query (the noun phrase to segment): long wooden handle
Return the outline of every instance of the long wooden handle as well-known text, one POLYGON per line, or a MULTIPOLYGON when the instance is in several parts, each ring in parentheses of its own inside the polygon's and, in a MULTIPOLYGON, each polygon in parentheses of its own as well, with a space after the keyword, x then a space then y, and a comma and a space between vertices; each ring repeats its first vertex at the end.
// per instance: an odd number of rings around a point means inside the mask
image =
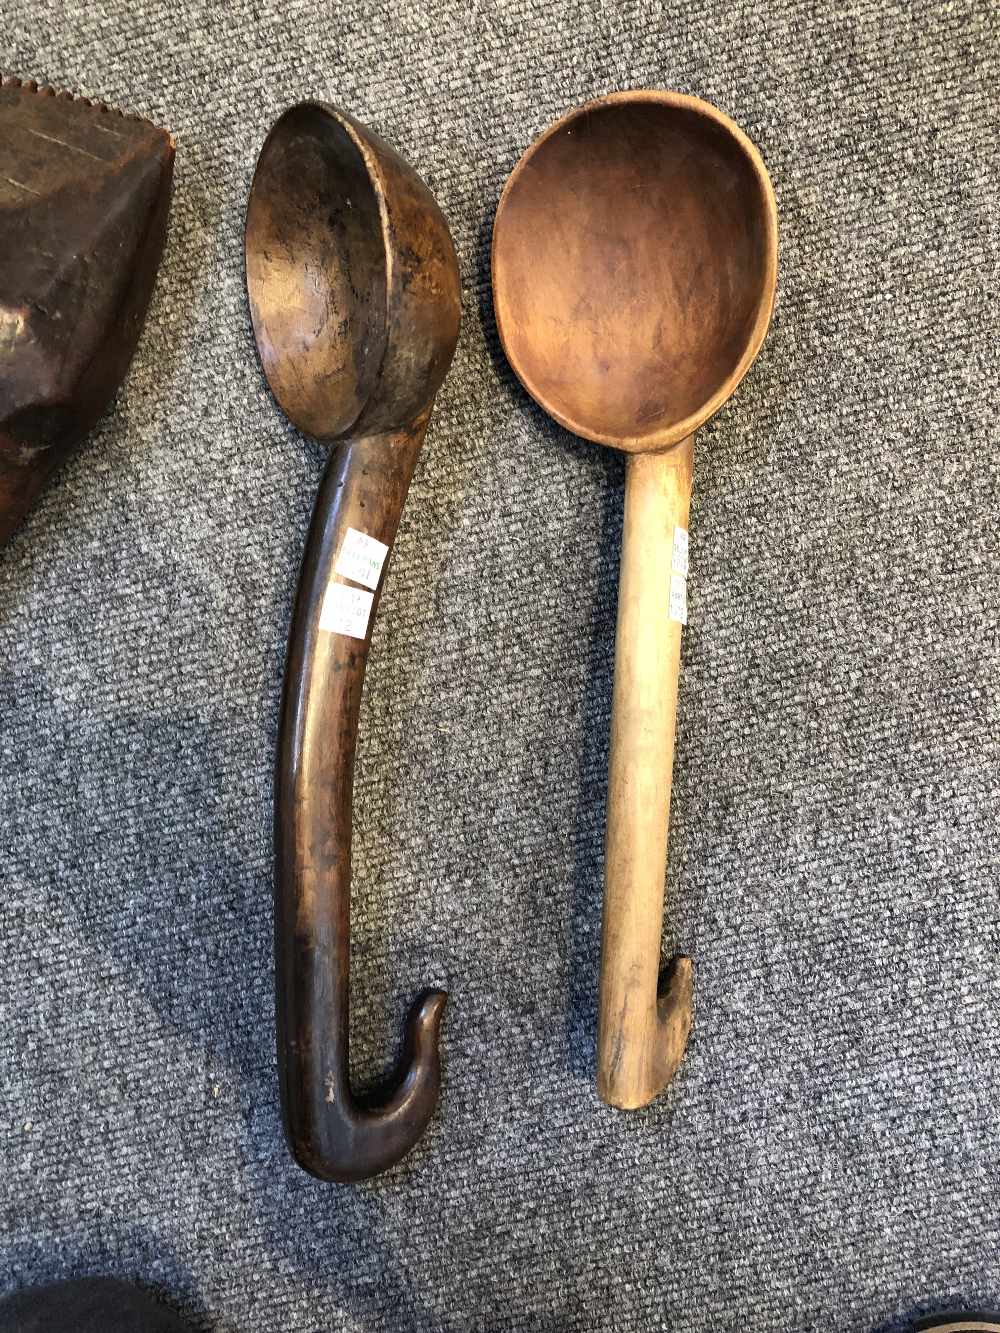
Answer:
POLYGON ((407 1024, 404 1047, 385 1101, 359 1103, 352 1094, 349 1069, 349 970, 353 772, 363 683, 373 625, 391 548, 427 422, 427 414, 410 430, 349 440, 337 447, 322 483, 305 552, 290 637, 283 698, 275 792, 276 896, 276 986, 279 1066, 286 1138, 299 1164, 323 1180, 351 1181, 375 1175, 401 1159, 419 1139, 436 1107, 440 1081, 438 1034, 446 995, 430 990, 415 1000, 407 1024))
POLYGON ((682 623, 671 616, 670 597, 676 528, 687 529, 693 469, 693 436, 663 454, 629 454, 627 461, 625 515, 619 591, 608 803, 598 1044, 598 1089, 603 1101, 627 1109, 643 1106, 659 1094, 672 1077, 682 1057, 692 1022, 693 977, 690 958, 676 957, 657 995, 659 972, 682 623))

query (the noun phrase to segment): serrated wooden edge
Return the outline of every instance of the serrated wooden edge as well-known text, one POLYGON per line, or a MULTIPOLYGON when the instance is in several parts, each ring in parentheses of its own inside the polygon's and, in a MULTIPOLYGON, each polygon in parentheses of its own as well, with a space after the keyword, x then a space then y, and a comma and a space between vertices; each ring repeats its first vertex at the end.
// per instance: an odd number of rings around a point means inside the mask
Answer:
POLYGON ((26 92, 77 104, 101 113, 117 116, 124 120, 134 121, 165 133, 173 144, 173 136, 170 132, 155 124, 146 117, 133 112, 127 112, 103 102, 60 89, 12 74, 6 74, 0 69, 0 89, 16 88, 26 92))

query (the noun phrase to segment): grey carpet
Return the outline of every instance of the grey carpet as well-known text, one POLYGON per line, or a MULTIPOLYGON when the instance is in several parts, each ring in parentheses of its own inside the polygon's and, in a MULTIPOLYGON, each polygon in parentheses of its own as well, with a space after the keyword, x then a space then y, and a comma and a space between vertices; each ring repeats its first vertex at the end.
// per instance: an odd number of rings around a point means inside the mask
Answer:
POLYGON ((221 1330, 887 1330, 938 1304, 1000 1303, 1000 1063, 997 523, 998 12, 989 0, 742 3, 383 3, 2 0, 0 65, 141 111, 177 133, 177 177, 169 246, 146 334, 118 404, 0 559, 0 1135, 0 1275, 5 1289, 66 1274, 120 1273, 162 1290, 200 1327, 221 1330), (291 1166, 280 1136, 273 1064, 269 804, 280 672, 294 580, 323 453, 288 429, 265 391, 252 348, 242 283, 241 222, 251 168, 268 125, 291 99, 318 94, 344 105, 399 147, 438 193, 462 258, 465 327, 411 494, 372 656, 358 789, 354 1036, 359 1079, 385 1066, 410 996, 427 982, 450 988, 441 1112, 414 1156, 388 1177, 359 1187, 324 1187, 291 1166), (497 349, 486 253, 497 194, 523 148, 554 116, 588 96, 627 86, 667 86, 703 95, 733 115, 762 147, 778 193, 782 247, 779 308, 763 354, 731 405, 699 439, 665 949, 683 946, 697 961, 697 1033, 671 1094, 633 1117, 603 1108, 593 1086, 601 863, 622 463, 550 425, 517 386, 497 349))

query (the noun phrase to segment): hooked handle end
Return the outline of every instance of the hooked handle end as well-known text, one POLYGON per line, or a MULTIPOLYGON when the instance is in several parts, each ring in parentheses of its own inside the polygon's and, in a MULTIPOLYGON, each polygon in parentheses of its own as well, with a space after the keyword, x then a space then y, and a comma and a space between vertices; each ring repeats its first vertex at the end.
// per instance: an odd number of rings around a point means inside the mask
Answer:
POLYGON ((633 1110, 647 1105, 663 1092, 674 1076, 683 1058, 693 1022, 693 962, 688 956, 678 955, 668 965, 657 993, 644 1002, 634 993, 618 1017, 602 1013, 599 1039, 598 1092, 604 1102, 620 1109, 633 1110))
POLYGON ((291 1152, 301 1167, 325 1182, 349 1183, 369 1178, 390 1169, 407 1155, 423 1135, 436 1109, 440 1088, 440 1030, 447 998, 446 991, 427 990, 416 997, 405 1022, 403 1050, 386 1087, 365 1098, 355 1099, 339 1068, 331 1071, 322 1102, 308 1096, 285 1107, 286 1134, 291 1152))

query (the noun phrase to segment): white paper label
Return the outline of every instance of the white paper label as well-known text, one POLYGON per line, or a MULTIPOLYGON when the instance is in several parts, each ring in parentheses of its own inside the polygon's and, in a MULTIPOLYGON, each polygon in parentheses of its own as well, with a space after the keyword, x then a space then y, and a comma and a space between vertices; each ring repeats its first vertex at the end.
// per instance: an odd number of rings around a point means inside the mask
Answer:
POLYGON ((360 531, 349 526, 335 565, 335 572, 343 577, 362 584, 373 590, 377 588, 385 560, 389 549, 387 545, 360 531))
POLYGON ((366 636, 374 597, 373 593, 341 584, 330 584, 325 595, 319 621, 320 629, 364 640, 366 636))
POLYGON ((669 608, 669 618, 683 625, 687 625, 687 585, 686 578, 682 575, 674 573, 670 579, 669 608))
POLYGON ((673 572, 687 578, 689 563, 688 559, 689 545, 689 534, 685 528, 675 526, 673 543, 672 566, 673 572))

